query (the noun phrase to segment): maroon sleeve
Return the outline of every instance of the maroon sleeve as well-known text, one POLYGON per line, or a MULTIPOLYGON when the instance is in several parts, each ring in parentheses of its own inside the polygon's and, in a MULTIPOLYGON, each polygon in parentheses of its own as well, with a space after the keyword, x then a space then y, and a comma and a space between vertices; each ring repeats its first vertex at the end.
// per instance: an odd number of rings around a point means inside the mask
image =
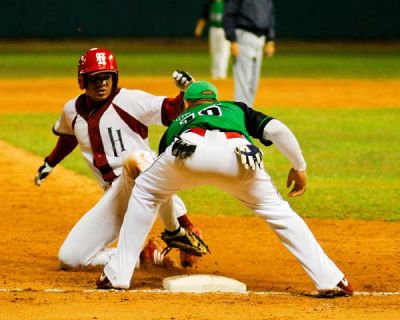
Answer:
POLYGON ((179 114, 183 112, 183 97, 184 93, 180 91, 180 94, 174 98, 165 98, 162 104, 162 111, 161 109, 162 117, 162 121, 163 125, 167 126, 174 120, 179 116, 179 114))
POLYGON ((76 137, 71 135, 60 135, 59 137, 56 145, 50 154, 45 159, 49 165, 53 167, 57 165, 59 163, 68 155, 74 150, 78 143, 76 137))

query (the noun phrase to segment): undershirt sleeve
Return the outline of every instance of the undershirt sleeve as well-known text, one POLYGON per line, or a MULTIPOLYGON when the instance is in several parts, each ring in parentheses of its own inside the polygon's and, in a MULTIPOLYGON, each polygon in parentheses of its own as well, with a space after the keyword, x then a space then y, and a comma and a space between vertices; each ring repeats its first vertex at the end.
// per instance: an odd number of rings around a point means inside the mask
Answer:
POLYGON ((288 127, 278 120, 272 118, 264 128, 263 134, 263 138, 272 142, 278 149, 291 163, 294 169, 298 171, 302 171, 306 169, 306 163, 303 156, 300 146, 296 138, 293 134, 288 127))
POLYGON ((168 126, 172 121, 176 119, 183 110, 183 97, 184 93, 180 92, 175 98, 166 98, 163 100, 162 107, 162 124, 166 126, 168 126))
POLYGON ((265 140, 263 136, 264 128, 273 118, 253 109, 249 107, 244 103, 240 102, 233 102, 242 109, 245 114, 245 122, 246 128, 250 136, 260 140, 260 142, 266 146, 269 146, 273 143, 269 140, 265 140))
POLYGON ((45 160, 47 161, 49 165, 53 167, 57 165, 59 163, 68 155, 74 150, 78 143, 76 138, 75 136, 67 135, 60 135, 56 144, 56 145, 52 151, 46 158, 45 160))

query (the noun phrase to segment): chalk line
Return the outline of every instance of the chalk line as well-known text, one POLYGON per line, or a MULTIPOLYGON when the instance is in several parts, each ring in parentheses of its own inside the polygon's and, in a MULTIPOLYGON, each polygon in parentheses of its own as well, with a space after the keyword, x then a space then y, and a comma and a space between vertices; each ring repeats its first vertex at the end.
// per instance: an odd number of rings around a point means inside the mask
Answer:
MULTIPOLYGON (((172 292, 167 290, 159 289, 149 289, 127 290, 111 290, 89 289, 72 289, 50 288, 44 289, 22 288, 0 288, 0 293, 18 293, 22 292, 45 293, 103 293, 107 292, 140 293, 148 293, 171 294, 208 294, 212 293, 223 294, 233 294, 250 295, 248 294, 271 296, 303 296, 307 295, 309 296, 313 296, 317 294, 316 292, 306 294, 275 291, 247 291, 243 293, 237 292, 172 292)), ((395 296, 400 295, 400 291, 390 291, 384 292, 373 291, 369 292, 354 292, 354 296, 395 296)))

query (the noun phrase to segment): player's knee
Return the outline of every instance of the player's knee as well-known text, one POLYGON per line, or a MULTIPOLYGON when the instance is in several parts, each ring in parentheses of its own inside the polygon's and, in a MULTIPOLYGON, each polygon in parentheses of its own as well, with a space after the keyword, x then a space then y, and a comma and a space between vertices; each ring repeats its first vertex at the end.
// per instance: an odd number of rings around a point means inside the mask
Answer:
POLYGON ((123 167, 127 174, 133 178, 136 178, 139 174, 141 172, 147 169, 153 161, 153 159, 150 153, 146 151, 142 150, 139 150, 131 152, 124 158, 123 163, 123 167))
POLYGON ((67 246, 63 245, 60 249, 58 254, 58 258, 60 266, 61 269, 65 269, 66 270, 76 268, 82 266, 82 262, 80 258, 77 254, 77 250, 73 250, 72 248, 68 248, 67 246))

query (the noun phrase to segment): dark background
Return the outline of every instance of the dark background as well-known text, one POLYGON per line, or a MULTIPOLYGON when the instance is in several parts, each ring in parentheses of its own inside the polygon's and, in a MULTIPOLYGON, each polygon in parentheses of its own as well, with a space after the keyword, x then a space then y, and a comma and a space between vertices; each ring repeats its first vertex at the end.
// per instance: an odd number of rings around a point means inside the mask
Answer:
MULTIPOLYGON (((47 0, 0 0, 0 38, 80 38, 103 37, 188 37, 193 35, 194 26, 202 8, 204 0, 71 0, 67 1, 47 0)), ((338 0, 334 1, 312 0, 275 0, 277 27, 277 38, 308 40, 307 39, 323 40, 328 39, 384 39, 391 40, 400 39, 400 0, 338 0)))

